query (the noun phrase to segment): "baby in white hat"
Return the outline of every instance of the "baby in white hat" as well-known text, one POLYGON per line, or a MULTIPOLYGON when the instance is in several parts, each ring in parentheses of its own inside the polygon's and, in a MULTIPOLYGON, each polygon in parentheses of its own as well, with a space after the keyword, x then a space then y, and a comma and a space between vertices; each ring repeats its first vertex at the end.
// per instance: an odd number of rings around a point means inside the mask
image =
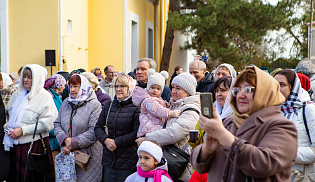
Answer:
POLYGON ((163 157, 163 153, 161 148, 156 142, 152 141, 145 141, 143 142, 142 142, 138 149, 137 153, 139 159, 137 165, 137 171, 126 178, 125 182, 139 182, 143 181, 152 182, 173 182, 171 178, 168 173, 167 160, 163 157))
POLYGON ((161 95, 165 85, 165 81, 168 77, 168 73, 165 71, 161 71, 160 73, 156 73, 154 69, 148 69, 148 79, 147 88, 145 89, 137 86, 134 91, 132 98, 133 103, 137 106, 141 106, 141 112, 139 117, 140 123, 139 129, 136 137, 141 137, 150 132, 162 129, 165 122, 165 118, 175 117, 179 117, 180 113, 180 110, 175 110, 173 111, 167 108, 167 102, 162 99, 161 95))

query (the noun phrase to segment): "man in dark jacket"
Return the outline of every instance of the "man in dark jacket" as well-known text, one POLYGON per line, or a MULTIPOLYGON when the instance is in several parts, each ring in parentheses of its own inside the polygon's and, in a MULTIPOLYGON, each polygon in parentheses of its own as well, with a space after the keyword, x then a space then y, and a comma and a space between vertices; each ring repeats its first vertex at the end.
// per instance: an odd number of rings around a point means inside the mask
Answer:
POLYGON ((212 92, 213 96, 214 96, 213 86, 215 82, 215 78, 212 75, 212 74, 207 71, 206 70, 206 65, 203 61, 197 60, 195 60, 189 64, 189 72, 195 77, 197 81, 197 85, 196 90, 198 92, 212 92))
POLYGON ((4 138, 4 134, 5 134, 3 130, 4 130, 2 126, 5 124, 5 108, 2 100, 2 96, 0 95, 0 131, 0 142, 1 140, 0 149, 0 159, 1 163, 0 172, 0 181, 4 181, 6 180, 8 176, 9 170, 10 161, 9 152, 8 152, 4 150, 4 146, 2 143, 4 138))
MULTIPOLYGON (((147 71, 150 69, 156 69, 156 64, 154 60, 150 58, 143 58, 138 61, 136 69, 137 81, 139 87, 145 88, 147 87, 148 79, 147 71)), ((168 102, 170 102, 169 101, 171 97, 171 92, 170 88, 165 85, 163 91, 161 95, 162 99, 168 102)))

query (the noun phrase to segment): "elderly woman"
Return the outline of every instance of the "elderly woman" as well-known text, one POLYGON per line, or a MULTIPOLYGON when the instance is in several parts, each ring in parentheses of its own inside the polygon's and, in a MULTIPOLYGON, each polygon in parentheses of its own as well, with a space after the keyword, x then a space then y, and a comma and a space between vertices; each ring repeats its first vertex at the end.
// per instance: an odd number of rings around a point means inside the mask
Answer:
POLYGON ((91 156, 86 171, 83 171, 80 167, 76 166, 77 181, 101 181, 101 153, 102 145, 97 140, 94 134, 94 127, 95 125, 101 110, 101 105, 98 101, 94 92, 87 79, 81 75, 73 75, 69 80, 69 85, 70 91, 69 96, 61 105, 58 117, 54 123, 56 137, 59 143, 62 147, 62 151, 67 154, 74 150, 79 150, 91 156))
POLYGON ((7 74, 3 72, 0 72, 0 90, 4 105, 6 106, 8 103, 13 94, 17 89, 18 88, 14 87, 13 82, 10 76, 7 74))
POLYGON ((10 151, 10 173, 7 182, 14 181, 54 181, 55 177, 53 169, 45 172, 46 173, 39 173, 32 171, 27 171, 25 174, 26 160, 27 162, 26 154, 30 147, 35 129, 36 125, 37 128, 31 153, 42 153, 43 149, 41 138, 44 142, 47 150, 51 165, 53 165, 53 161, 48 138, 49 132, 53 127, 53 122, 56 118, 58 113, 52 98, 48 92, 43 88, 45 79, 47 75, 47 70, 41 66, 34 64, 33 65, 25 65, 22 71, 18 89, 11 98, 6 108, 9 113, 8 123, 4 124, 4 128, 8 129, 5 135, 3 143, 5 146, 5 150, 10 151), (11 133, 10 130, 14 130, 11 133))
POLYGON ((236 79, 237 74, 233 66, 229 64, 225 63, 224 63, 220 65, 219 65, 216 70, 214 76, 215 74, 215 80, 217 81, 218 79, 223 77, 226 76, 230 75, 231 76, 235 79, 236 79))
POLYGON ((207 132, 204 143, 194 148, 191 157, 192 166, 200 173, 208 173, 208 180, 217 181, 234 181, 286 181, 290 181, 291 168, 295 160, 297 148, 297 134, 296 129, 293 123, 281 115, 280 106, 285 100, 279 89, 279 84, 269 75, 255 66, 248 66, 238 77, 234 85, 232 93, 231 104, 234 111, 233 117, 227 118, 223 124, 215 108, 214 111, 214 118, 210 119, 200 115, 200 127, 207 132))
MULTIPOLYGON (((143 137, 137 139, 139 146, 143 140, 151 140, 155 141, 161 145, 166 145, 173 144, 177 147, 181 149, 187 146, 185 152, 189 154, 191 153, 191 146, 187 145, 189 137, 189 130, 193 130, 199 118, 199 114, 195 111, 191 110, 183 111, 188 108, 188 109, 192 108, 200 112, 200 96, 196 94, 196 87, 197 83, 194 77, 188 73, 182 73, 174 78, 172 82, 172 97, 170 101, 170 110, 179 110, 183 113, 177 118, 170 118, 166 121, 166 125, 164 129, 158 130, 147 134, 143 137)), ((192 174, 191 164, 189 163, 185 170, 179 179, 172 179, 175 181, 179 181, 179 180, 187 182, 190 178, 192 174)))
POLYGON ((137 158, 137 145, 135 142, 139 125, 139 120, 140 108, 136 106, 132 103, 132 95, 136 82, 131 76, 123 74, 123 75, 118 76, 114 83, 116 95, 113 101, 107 102, 102 111, 95 127, 95 134, 99 140, 103 145, 103 157, 102 161, 103 169, 103 182, 123 182, 128 176, 136 171, 137 158), (104 130, 104 128, 108 128, 108 132, 104 130))
POLYGON ((315 153, 313 152, 315 145, 314 143, 315 139, 315 105, 309 101, 311 99, 306 95, 302 92, 307 93, 302 87, 298 75, 296 75, 294 71, 290 70, 281 70, 275 74, 274 78, 279 82, 280 86, 280 91, 284 96, 286 100, 281 106, 281 108, 283 115, 294 123, 297 129, 298 133, 298 145, 297 156, 295 160, 295 163, 292 168, 292 176, 291 181, 303 181, 303 177, 305 181, 315 181, 315 153))
MULTIPOLYGON (((48 78, 45 82, 44 88, 48 91, 53 99, 53 100, 58 111, 59 112, 62 101, 61 95, 65 87, 66 83, 66 82, 65 78, 59 74, 55 74, 48 78)), ((49 142, 51 147, 53 158, 54 160, 55 158, 55 157, 60 151, 60 146, 55 136, 54 129, 52 129, 49 133, 49 142)))

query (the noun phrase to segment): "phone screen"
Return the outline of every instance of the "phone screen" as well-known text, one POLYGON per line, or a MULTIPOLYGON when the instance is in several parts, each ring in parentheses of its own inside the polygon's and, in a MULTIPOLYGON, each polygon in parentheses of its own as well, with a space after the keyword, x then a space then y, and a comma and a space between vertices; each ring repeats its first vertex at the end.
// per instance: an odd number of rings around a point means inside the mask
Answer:
POLYGON ((208 92, 203 92, 205 93, 200 93, 200 99, 201 107, 201 111, 204 116, 209 118, 213 118, 213 106, 212 97, 212 93, 208 92))

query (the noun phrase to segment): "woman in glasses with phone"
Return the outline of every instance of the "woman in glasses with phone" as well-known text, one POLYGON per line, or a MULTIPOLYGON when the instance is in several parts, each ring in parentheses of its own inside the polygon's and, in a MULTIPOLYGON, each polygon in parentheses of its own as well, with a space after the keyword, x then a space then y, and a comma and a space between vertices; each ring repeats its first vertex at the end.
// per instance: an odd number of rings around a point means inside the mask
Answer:
POLYGON ((132 96, 136 83, 136 82, 131 76, 123 74, 117 77, 114 84, 116 95, 113 101, 110 101, 106 103, 100 115, 94 130, 98 139, 103 145, 103 157, 102 161, 103 169, 103 182, 123 182, 128 176, 136 171, 136 165, 138 160, 137 151, 138 146, 135 141, 137 137, 137 133, 139 126, 139 121, 140 107, 135 106, 132 102, 132 96))
POLYGON ((298 133, 298 145, 297 156, 295 160, 295 163, 292 168, 291 181, 315 181, 315 153, 313 152, 315 148, 314 144, 315 138, 315 106, 310 100, 308 93, 302 88, 300 80, 298 76, 294 71, 286 69, 287 70, 282 70, 276 73, 274 77, 280 84, 280 91, 284 96, 286 100, 281 106, 281 110, 284 116, 290 120, 294 123, 297 129, 298 133))
POLYGON ((193 151, 191 157, 191 161, 194 168, 200 173, 208 173, 208 181, 235 181, 239 182, 248 181, 290 181, 291 168, 295 160, 297 148, 297 133, 294 124, 281 115, 280 105, 286 100, 281 93, 279 84, 272 77, 255 66, 248 66, 237 78, 232 91, 231 104, 234 111, 233 117, 227 118, 223 124, 215 108, 213 112, 214 118, 210 119, 200 115, 200 126, 207 133, 203 144, 196 147, 193 151))

